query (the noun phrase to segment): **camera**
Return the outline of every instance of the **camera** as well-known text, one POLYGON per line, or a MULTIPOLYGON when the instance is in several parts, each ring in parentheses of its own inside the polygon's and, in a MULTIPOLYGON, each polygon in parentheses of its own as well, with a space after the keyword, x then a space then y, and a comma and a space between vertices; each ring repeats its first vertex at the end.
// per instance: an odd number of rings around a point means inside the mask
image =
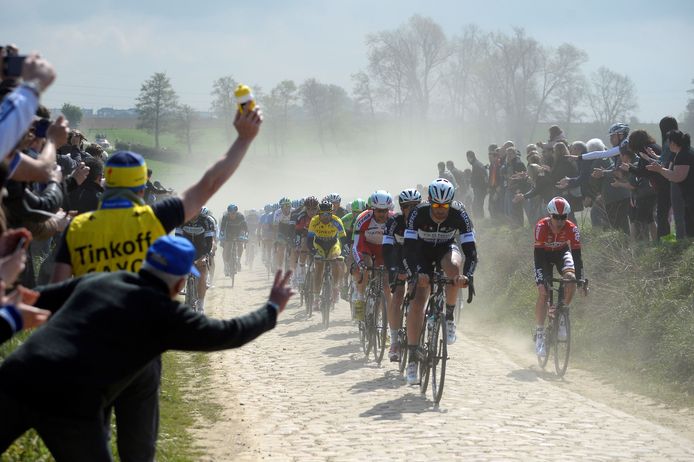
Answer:
POLYGON ((37 138, 45 138, 49 127, 52 123, 50 119, 43 118, 34 122, 34 133, 37 138))
POLYGON ((21 76, 24 62, 27 56, 4 56, 2 64, 2 74, 4 78, 17 78, 21 76))

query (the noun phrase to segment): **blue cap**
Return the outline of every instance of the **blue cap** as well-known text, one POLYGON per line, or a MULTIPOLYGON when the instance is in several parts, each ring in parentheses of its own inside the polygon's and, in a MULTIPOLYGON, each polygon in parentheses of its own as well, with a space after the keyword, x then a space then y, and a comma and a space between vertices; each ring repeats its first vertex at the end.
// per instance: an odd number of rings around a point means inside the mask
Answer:
POLYGON ((195 248, 190 241, 184 238, 169 235, 158 238, 149 248, 146 257, 146 262, 153 267, 161 271, 177 276, 185 276, 190 273, 199 278, 200 274, 194 264, 196 253, 195 248))

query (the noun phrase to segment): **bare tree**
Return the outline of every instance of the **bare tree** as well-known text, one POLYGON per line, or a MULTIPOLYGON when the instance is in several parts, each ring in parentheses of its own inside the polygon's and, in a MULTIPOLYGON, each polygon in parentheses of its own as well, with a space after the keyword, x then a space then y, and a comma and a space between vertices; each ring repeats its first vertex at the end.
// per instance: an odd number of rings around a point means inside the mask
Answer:
POLYGON ((600 67, 592 76, 592 87, 588 94, 589 103, 597 122, 605 126, 621 120, 626 120, 630 112, 634 111, 637 107, 634 84, 628 76, 619 74, 605 67, 600 67))
POLYGON ((562 91, 570 99, 564 102, 569 105, 569 114, 576 109, 574 99, 577 95, 566 94, 579 87, 583 78, 581 72, 581 67, 588 59, 587 54, 574 46, 564 43, 557 50, 547 49, 542 49, 540 53, 541 71, 539 78, 539 87, 538 100, 535 108, 534 121, 529 133, 533 133, 540 118, 545 114, 550 97, 558 91, 562 91))
POLYGON ((296 84, 291 80, 284 80, 274 87, 269 94, 263 97, 261 101, 263 108, 268 120, 268 133, 271 137, 273 150, 275 154, 284 154, 285 147, 289 131, 290 109, 296 102, 298 97, 296 84))
POLYGON ((473 81, 475 73, 479 71, 480 60, 484 52, 484 47, 480 46, 484 39, 479 28, 474 25, 469 25, 464 28, 462 35, 453 37, 451 41, 451 55, 445 66, 441 70, 441 81, 446 102, 453 117, 459 118, 464 125, 466 111, 472 104, 473 81))
POLYGON ((140 94, 137 99, 138 123, 138 128, 144 128, 149 132, 154 134, 155 142, 155 149, 159 151, 159 136, 161 132, 168 130, 175 116, 177 107, 177 96, 171 85, 169 79, 165 73, 156 73, 148 80, 142 84, 140 94))
MULTIPOLYGON (((689 133, 694 133, 694 88, 687 90, 687 92, 690 96, 690 97, 686 106, 686 110, 683 122, 683 126, 685 130, 689 133)), ((693 78, 691 84, 694 85, 694 80, 693 78)))
POLYGON ((319 82, 315 78, 311 78, 304 81, 299 88, 299 93, 301 97, 303 107, 315 125, 321 150, 325 155, 325 135, 326 123, 325 118, 327 111, 327 94, 325 86, 319 82))
POLYGON ((580 110, 581 106, 587 99, 588 87, 588 83, 585 77, 581 74, 577 74, 571 79, 558 87, 554 95, 549 113, 555 118, 563 124, 567 125, 576 122, 580 122, 586 114, 580 110))
POLYGON ((213 98, 211 105, 211 110, 223 123, 225 133, 228 141, 231 141, 233 134, 233 122, 236 111, 236 103, 234 97, 234 92, 238 84, 232 76, 228 75, 219 78, 213 82, 213 88, 211 94, 213 98))
POLYGON ((361 71, 352 75, 353 89, 352 93, 357 107, 357 112, 362 113, 366 112, 373 117, 375 116, 375 106, 376 104, 374 91, 370 77, 365 72, 361 71))
POLYGON ((193 133, 192 129, 194 123, 197 118, 194 109, 188 105, 182 105, 178 108, 177 119, 177 127, 178 125, 177 135, 182 141, 186 143, 188 156, 190 156, 192 152, 193 133))
POLYGON ((372 75, 392 101, 396 114, 402 115, 407 101, 411 104, 411 109, 423 117, 427 116, 433 90, 437 86, 440 76, 436 71, 446 60, 451 53, 448 41, 441 27, 430 18, 415 15, 404 25, 393 31, 384 31, 367 36, 369 68, 372 75))

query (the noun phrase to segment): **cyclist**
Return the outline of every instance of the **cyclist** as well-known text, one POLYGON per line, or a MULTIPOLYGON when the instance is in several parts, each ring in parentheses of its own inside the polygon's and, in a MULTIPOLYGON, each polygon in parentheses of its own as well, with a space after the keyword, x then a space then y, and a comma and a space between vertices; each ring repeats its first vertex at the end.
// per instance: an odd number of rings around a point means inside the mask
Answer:
POLYGON ((404 237, 404 265, 412 285, 416 284, 416 292, 407 316, 407 332, 409 355, 406 378, 409 385, 417 382, 416 351, 424 320, 424 311, 430 289, 430 276, 435 267, 439 266, 454 283, 446 286, 446 317, 448 333, 447 338, 448 345, 454 343, 456 339, 454 313, 459 288, 466 287, 468 282, 472 280, 477 261, 475 234, 472 222, 465 208, 461 203, 453 201, 455 189, 451 182, 442 178, 437 178, 428 187, 428 201, 417 206, 409 215, 404 237), (463 269, 464 276, 460 276, 461 256, 461 247, 465 257, 463 269), (456 232, 459 236, 458 241, 460 248, 455 241, 456 232))
POLYGON ((250 270, 252 267, 254 256, 254 249, 258 242, 258 229, 260 221, 260 214, 254 209, 250 209, 245 215, 247 225, 248 229, 248 241, 247 245, 251 246, 247 250, 246 262, 250 270))
MULTIPOLYGON (((364 291, 368 282, 368 273, 365 269, 372 266, 381 266, 385 263, 383 258, 382 247, 386 223, 393 205, 392 197, 386 190, 376 190, 369 198, 371 208, 358 216, 354 225, 354 241, 352 247, 352 254, 356 266, 355 277, 357 281, 357 299, 355 303, 355 314, 357 322, 363 320, 365 303, 364 296, 364 291)), ((390 302, 390 291, 385 291, 386 301, 390 302)), ((387 285, 386 279, 383 286, 387 285)))
MULTIPOLYGON (((224 267, 225 276, 231 276, 230 265, 230 254, 232 246, 231 241, 246 241, 248 234, 248 226, 245 218, 243 214, 239 213, 237 204, 228 204, 227 210, 223 215, 220 227, 220 241, 222 242, 224 267)), ((241 268, 240 263, 243 250, 243 245, 239 244, 236 247, 236 265, 237 273, 241 268)))
POLYGON ((217 247, 217 238, 219 230, 217 221, 210 210, 206 207, 202 207, 201 214, 211 219, 213 224, 213 229, 214 233, 212 248, 210 255, 211 257, 209 261, 209 275, 208 279, 210 283, 207 288, 211 287, 211 283, 214 279, 215 265, 215 258, 217 247))
MULTIPOLYGON (((347 242, 346 247, 351 250, 353 243, 353 227, 356 219, 366 208, 366 202, 359 198, 351 202, 351 212, 346 214, 341 218, 347 235, 347 242)), ((345 271, 349 270, 349 274, 353 275, 354 271, 353 269, 354 263, 350 251, 345 256, 345 271)), ((346 279, 343 288, 343 299, 348 300, 349 285, 353 283, 346 279)), ((356 301, 357 292, 354 290, 352 295, 353 299, 352 301, 356 301)))
POLYGON ((405 288, 404 281, 408 275, 402 263, 404 238, 407 220, 412 210, 421 203, 421 195, 417 189, 412 188, 403 190, 398 197, 401 212, 389 218, 387 222, 383 239, 383 254, 388 270, 389 282, 392 295, 388 310, 388 319, 390 331, 391 344, 389 354, 389 360, 396 362, 400 360, 400 346, 397 340, 399 315, 399 310, 404 298, 405 288))
POLYGON ((346 241, 346 235, 342 221, 332 213, 332 204, 326 200, 319 204, 319 214, 312 218, 308 228, 306 247, 312 255, 322 257, 315 261, 315 269, 313 285, 314 300, 318 300, 322 285, 323 274, 325 261, 329 261, 333 278, 333 292, 332 297, 333 301, 337 301, 339 284, 342 276, 343 261, 342 248, 346 241))
POLYGON ((336 193, 329 193, 324 199, 332 204, 332 210, 333 214, 339 217, 344 216, 347 212, 341 205, 341 196, 336 193))
MULTIPOLYGON (((564 279, 581 281, 583 276, 583 265, 581 254, 580 233, 578 227, 567 218, 571 210, 568 201, 561 197, 555 197, 546 205, 549 216, 539 220, 535 227, 534 259, 535 269, 535 278, 538 291, 535 313, 536 327, 535 335, 536 355, 541 356, 546 356, 546 349, 544 339, 544 325, 547 313, 548 290, 546 284, 552 277, 553 269, 555 265, 564 279)), ((572 284, 565 284, 564 289, 564 302, 567 307, 573 298, 576 286, 572 284)), ((559 331, 559 337, 565 337, 567 333, 559 331)))
POLYGON ((207 269, 213 245, 215 233, 215 229, 214 221, 208 216, 204 214, 205 207, 202 207, 199 214, 179 228, 174 231, 176 235, 187 239, 192 243, 196 250, 195 261, 195 265, 200 274, 196 281, 197 287, 198 300, 193 302, 193 309, 200 312, 204 312, 204 301, 207 288, 207 269))
POLYGON ((264 206, 264 214, 260 216, 259 225, 257 231, 257 236, 261 244, 262 254, 262 259, 266 267, 270 268, 272 259, 272 249, 274 237, 273 230, 273 221, 274 213, 272 204, 268 204, 264 206))
POLYGON ((317 198, 314 196, 309 196, 303 202, 303 206, 297 215, 295 227, 296 232, 295 243, 295 248, 293 252, 295 259, 293 260, 295 268, 298 261, 298 268, 295 274, 295 280, 297 287, 304 283, 304 278, 306 274, 306 263, 308 252, 306 241, 308 233, 308 228, 313 217, 318 213, 319 205, 317 198))
POLYGON ((273 228, 275 232, 275 269, 281 269, 284 264, 291 265, 291 260, 284 263, 286 250, 291 249, 294 243, 295 229, 295 224, 292 220, 292 213, 291 200, 286 197, 282 197, 279 202, 280 208, 275 211, 273 218, 273 228))

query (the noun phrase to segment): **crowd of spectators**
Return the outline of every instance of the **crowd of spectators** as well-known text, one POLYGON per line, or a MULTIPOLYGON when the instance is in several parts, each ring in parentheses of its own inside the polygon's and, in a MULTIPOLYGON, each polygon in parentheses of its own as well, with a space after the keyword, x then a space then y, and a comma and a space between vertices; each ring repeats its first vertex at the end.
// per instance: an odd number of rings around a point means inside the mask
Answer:
POLYGON ((452 162, 438 164, 440 176, 458 183, 461 192, 455 198, 464 202, 475 218, 489 216, 494 221, 516 227, 526 224, 532 226, 546 214, 545 206, 552 197, 563 196, 571 206, 571 220, 576 221, 576 213, 583 212, 590 220, 593 227, 621 231, 635 241, 644 240, 656 241, 673 233, 677 240, 694 237, 694 174, 690 174, 690 167, 694 161, 689 135, 679 131, 677 121, 669 115, 660 121, 660 144, 645 129, 632 130, 626 123, 615 123, 608 130, 609 150, 600 138, 571 141, 559 126, 550 127, 548 140, 525 146, 522 150, 512 141, 489 145, 485 165, 472 150, 465 153, 471 168, 464 172, 452 169, 452 162), (460 179, 455 175, 455 171, 461 172, 460 179))
POLYGON ((277 274, 267 305, 240 318, 222 321, 210 319, 175 300, 193 267, 194 248, 187 240, 166 235, 195 216, 237 169, 263 122, 259 109, 236 116, 234 123, 238 136, 226 153, 180 196, 156 182, 141 155, 126 150, 108 154, 60 116, 54 119, 38 101, 57 76, 52 64, 36 53, 21 56, 16 46, 0 47, 0 185, 3 192, 0 218, 0 344, 21 330, 46 324, 0 363, 0 455, 26 430, 34 427, 57 460, 110 460, 111 409, 115 406, 119 456, 122 461, 154 460, 159 418, 160 354, 168 349, 207 351, 238 347, 272 328, 292 293, 287 281, 292 274, 277 274))

